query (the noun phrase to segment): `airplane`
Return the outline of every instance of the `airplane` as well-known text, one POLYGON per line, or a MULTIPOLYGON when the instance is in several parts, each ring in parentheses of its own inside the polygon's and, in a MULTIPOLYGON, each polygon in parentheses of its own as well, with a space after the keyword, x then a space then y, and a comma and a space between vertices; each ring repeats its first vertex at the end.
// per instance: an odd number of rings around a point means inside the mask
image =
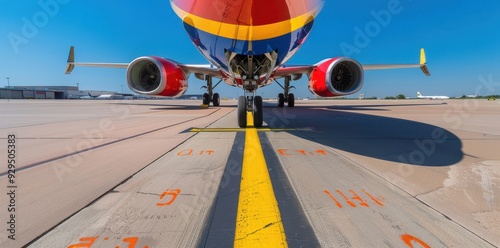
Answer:
POLYGON ((449 97, 447 96, 424 96, 420 94, 422 93, 418 92, 417 93, 417 97, 421 99, 432 99, 430 100, 438 99, 442 100, 449 99, 449 97))
POLYGON ((245 93, 238 98, 237 117, 238 125, 243 128, 247 126, 247 112, 253 112, 253 126, 262 128, 263 122, 262 97, 256 94, 257 90, 274 82, 280 85, 283 90, 277 97, 277 107, 295 107, 295 96, 290 91, 292 82, 300 79, 305 74, 308 78, 308 88, 314 94, 320 97, 334 97, 354 94, 362 88, 365 70, 409 68, 420 68, 425 75, 430 76, 426 61, 424 49, 420 49, 420 64, 398 64, 362 65, 353 59, 345 57, 328 58, 313 65, 286 65, 287 60, 294 56, 307 39, 317 16, 327 0, 225 0, 219 1, 171 0, 170 3, 173 10, 182 21, 185 30, 195 46, 210 64, 183 64, 171 59, 154 56, 145 56, 137 58, 129 63, 83 63, 74 61, 74 47, 71 45, 67 63, 66 74, 71 73, 75 66, 88 66, 126 69, 126 76, 129 88, 137 94, 155 96, 180 97, 188 89, 188 79, 190 75, 205 81, 207 92, 203 95, 202 104, 207 105, 220 106, 220 95, 213 90, 222 82, 241 88, 245 93), (213 78, 220 79, 215 85, 213 78), (284 79, 283 85, 277 79, 284 79))
POLYGON ((93 99, 111 99, 112 95, 108 94, 102 95, 93 95, 89 93, 88 92, 88 96, 83 96, 79 98, 82 99, 86 99, 84 100, 93 99))
POLYGON ((125 97, 133 97, 133 94, 127 94, 119 93, 109 94, 93 95, 89 93, 88 92, 88 96, 81 97, 81 99, 87 99, 110 100, 118 100, 125 99, 125 97))
POLYGON ((113 95, 109 94, 97 95, 93 95, 89 93, 88 94, 91 99, 111 99, 113 95))

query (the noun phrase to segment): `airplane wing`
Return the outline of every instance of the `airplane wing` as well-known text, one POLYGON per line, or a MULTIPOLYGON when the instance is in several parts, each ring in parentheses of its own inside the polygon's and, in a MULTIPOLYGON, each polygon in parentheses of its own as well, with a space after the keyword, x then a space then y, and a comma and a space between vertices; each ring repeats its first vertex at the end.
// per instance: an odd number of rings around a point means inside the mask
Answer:
POLYGON ((280 78, 288 76, 296 75, 309 74, 313 71, 316 66, 312 65, 306 65, 304 66, 294 66, 286 67, 288 66, 283 66, 277 69, 273 75, 274 78, 280 78))
MULTIPOLYGON (((74 47, 75 46, 71 46, 67 61, 66 74, 70 74, 73 70, 75 66, 97 67, 112 68, 120 68, 124 69, 128 68, 130 63, 104 63, 82 62, 75 62, 74 47)), ((178 63, 176 64, 188 75, 192 73, 199 77, 206 75, 217 78, 222 78, 221 72, 216 68, 211 65, 207 64, 197 65, 190 65, 178 63)))
POLYGON ((203 64, 199 65, 195 64, 191 65, 185 64, 178 64, 179 67, 187 74, 193 73, 198 78, 202 80, 204 80, 199 76, 210 76, 215 78, 219 78, 219 79, 223 77, 219 69, 216 68, 209 64, 203 64))
POLYGON ((66 72, 64 73, 69 74, 70 74, 73 70, 75 66, 85 66, 96 67, 117 68, 127 68, 129 64, 130 63, 75 63, 74 57, 74 46, 71 46, 67 62, 66 72))
POLYGON ((422 71, 426 76, 430 76, 430 72, 427 66, 426 58, 424 49, 422 48, 420 51, 420 64, 390 64, 370 65, 363 65, 363 69, 366 70, 372 70, 391 69, 414 68, 420 68, 422 71))
MULTIPOLYGON (((221 78, 223 77, 219 69, 216 68, 209 64, 201 64, 199 65, 195 64, 191 65, 178 63, 176 64, 188 75, 192 73, 198 78, 203 80, 204 76, 210 76, 216 78, 221 78)), ((427 66, 426 58, 424 49, 422 47, 420 55, 420 64, 390 64, 368 65, 363 65, 364 70, 398 69, 407 68, 420 68, 425 75, 430 76, 429 70, 427 66)), ((79 62, 75 62, 74 57, 74 46, 71 46, 67 62, 66 74, 70 74, 73 70, 75 66, 100 67, 111 68, 122 68, 126 69, 130 63, 99 63, 79 62)), ((300 65, 298 66, 283 66, 277 69, 273 75, 274 78, 280 78, 288 76, 294 76, 299 79, 302 74, 310 74, 317 65, 300 65)))
MULTIPOLYGON (((415 68, 420 68, 426 76, 430 76, 430 72, 427 66, 426 58, 424 49, 422 48, 420 52, 420 64, 389 64, 367 65, 362 65, 363 70, 373 70, 392 69, 415 68)), ((285 67, 285 66, 278 68, 274 74, 274 78, 278 78, 295 75, 302 74, 308 74, 312 72, 316 66, 314 65, 310 66, 306 65, 307 66, 295 66, 285 67)))

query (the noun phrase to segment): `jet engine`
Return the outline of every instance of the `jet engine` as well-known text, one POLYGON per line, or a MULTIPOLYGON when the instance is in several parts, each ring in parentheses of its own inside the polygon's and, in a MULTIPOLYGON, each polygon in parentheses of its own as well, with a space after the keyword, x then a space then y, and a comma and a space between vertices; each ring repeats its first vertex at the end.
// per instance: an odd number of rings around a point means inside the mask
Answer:
POLYGON ((364 71, 361 65, 356 61, 352 59, 341 57, 337 58, 327 59, 315 65, 316 67, 309 76, 309 90, 314 94, 321 97, 331 97, 348 95, 353 94, 360 90, 363 85, 364 71))
POLYGON ((130 63, 127 69, 127 80, 129 88, 136 93, 144 95, 175 97, 181 96, 187 90, 188 86, 186 74, 184 72, 175 62, 167 59, 156 57, 139 57, 130 63))

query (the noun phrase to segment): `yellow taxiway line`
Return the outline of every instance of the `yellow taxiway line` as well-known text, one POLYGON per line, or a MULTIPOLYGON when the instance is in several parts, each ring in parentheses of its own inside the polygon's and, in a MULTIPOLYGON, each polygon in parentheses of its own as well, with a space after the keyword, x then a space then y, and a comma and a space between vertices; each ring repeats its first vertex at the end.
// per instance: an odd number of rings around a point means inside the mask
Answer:
MULTIPOLYGON (((245 128, 193 128, 188 131, 190 132, 245 132, 248 130, 245 128)), ((259 132, 276 132, 295 131, 311 131, 311 129, 303 128, 304 129, 290 128, 272 128, 265 127, 261 128, 253 128, 255 129, 259 132)))
POLYGON ((285 232, 277 202, 260 142, 257 130, 253 125, 253 115, 249 111, 247 119, 248 125, 246 132, 242 171, 235 234, 234 247, 248 247, 252 248, 259 247, 288 247, 285 232))

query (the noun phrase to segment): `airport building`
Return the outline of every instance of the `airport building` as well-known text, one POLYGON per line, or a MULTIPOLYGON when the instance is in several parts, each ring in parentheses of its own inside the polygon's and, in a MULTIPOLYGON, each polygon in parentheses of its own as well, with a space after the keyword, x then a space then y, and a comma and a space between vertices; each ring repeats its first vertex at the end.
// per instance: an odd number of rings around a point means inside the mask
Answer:
POLYGON ((0 99, 80 99, 89 97, 89 94, 94 95, 114 95, 118 93, 114 92, 107 91, 87 90, 81 90, 76 86, 9 86, 11 87, 0 88, 0 99))
MULTIPOLYGON (((116 100, 127 99, 173 99, 171 98, 148 96, 139 96, 131 94, 122 94, 110 91, 92 90, 79 90, 79 86, 9 86, 11 87, 0 88, 0 99, 93 99, 91 98, 116 100), (98 98, 98 96, 104 96, 108 96, 105 98, 98 98)), ((197 100, 201 100, 203 96, 200 94, 195 94, 189 95, 187 94, 175 99, 184 100, 184 99, 197 100)))

